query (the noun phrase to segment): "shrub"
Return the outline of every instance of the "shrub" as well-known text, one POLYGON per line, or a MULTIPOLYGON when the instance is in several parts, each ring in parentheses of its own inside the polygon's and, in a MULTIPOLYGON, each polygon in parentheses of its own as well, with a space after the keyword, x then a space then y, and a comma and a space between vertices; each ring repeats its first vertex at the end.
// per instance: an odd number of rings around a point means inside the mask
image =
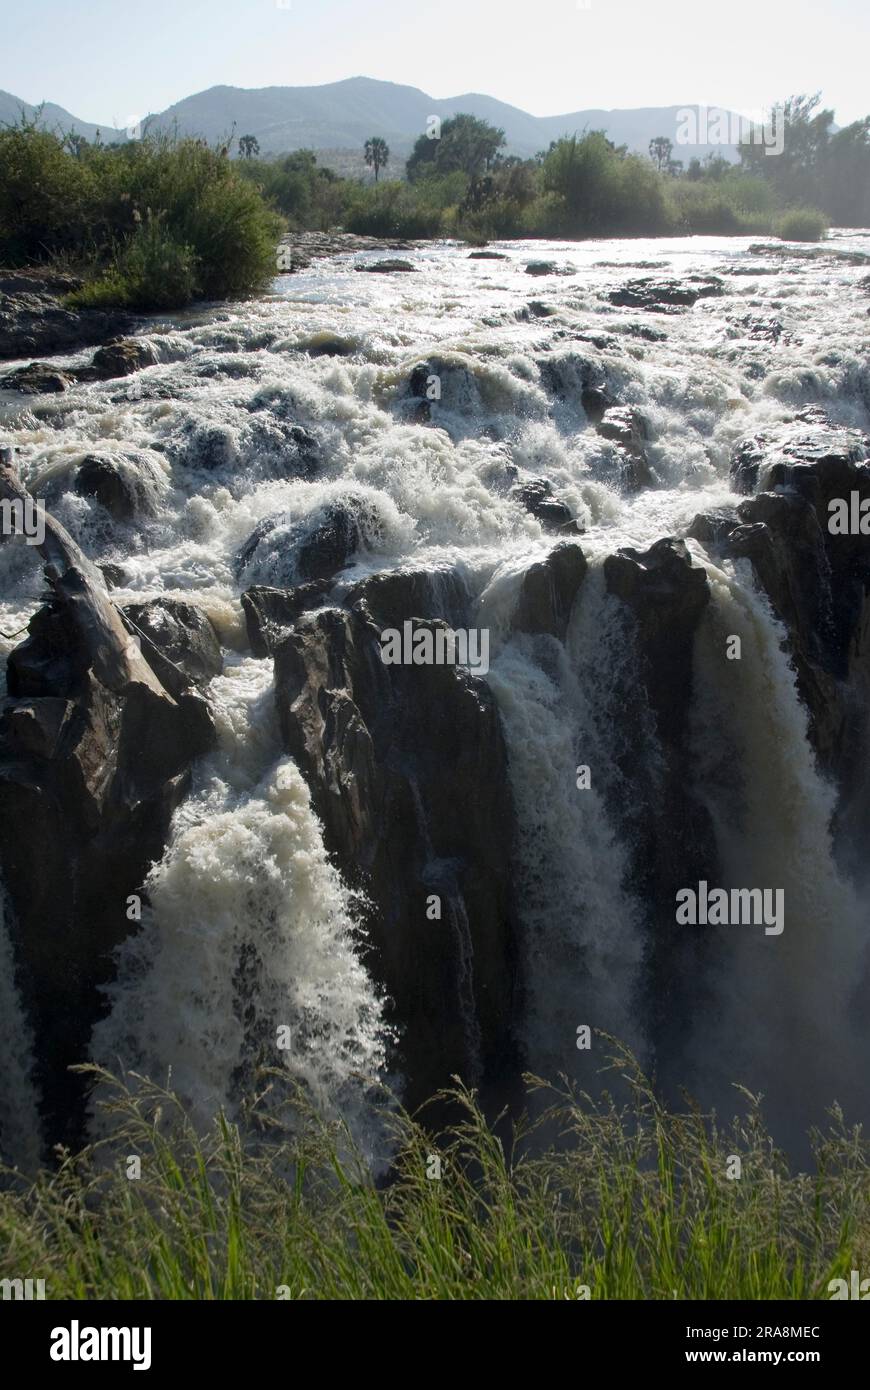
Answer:
POLYGON ((198 141, 158 135, 117 147, 77 143, 73 151, 54 135, 26 124, 0 131, 0 253, 17 264, 64 254, 91 263, 95 283, 84 293, 86 302, 161 309, 184 305, 194 297, 220 298, 244 295, 262 289, 276 272, 275 249, 283 221, 267 204, 258 189, 225 154, 198 141))
POLYGON ((775 222, 775 234, 783 240, 813 242, 823 239, 827 233, 828 223, 824 213, 814 208, 805 207, 787 210, 775 222))
POLYGON ((67 298, 67 303, 73 307, 124 307, 140 310, 159 310, 185 306, 195 298, 198 289, 195 254, 190 246, 179 243, 169 234, 159 218, 152 215, 118 251, 109 269, 101 276, 67 298))

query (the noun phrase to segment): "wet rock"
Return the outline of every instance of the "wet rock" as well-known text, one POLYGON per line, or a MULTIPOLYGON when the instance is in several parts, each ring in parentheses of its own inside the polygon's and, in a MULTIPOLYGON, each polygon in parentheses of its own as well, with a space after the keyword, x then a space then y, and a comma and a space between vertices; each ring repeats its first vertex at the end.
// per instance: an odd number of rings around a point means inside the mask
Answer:
MULTIPOLYGON (((154 365, 159 361, 156 351, 151 344, 140 339, 120 339, 99 349, 94 355, 90 369, 91 379, 105 380, 130 375, 146 367, 154 365)), ((85 378, 86 369, 80 375, 85 378)))
POLYGON ((402 259, 392 258, 368 264, 354 266, 356 270, 361 272, 385 274, 396 273, 409 273, 416 272, 416 267, 411 263, 402 259))
POLYGON ((578 544, 566 541, 557 545, 544 560, 531 565, 524 575, 512 626, 515 631, 531 634, 549 634, 564 642, 574 603, 588 568, 584 553, 578 544))
POLYGON ((701 298, 724 294, 724 283, 716 276, 689 276, 685 281, 669 280, 656 280, 650 276, 630 281, 609 293, 607 297, 611 304, 657 312, 673 312, 693 305, 701 298))
POLYGON ((345 601, 349 607, 363 602, 376 623, 383 628, 399 628, 404 620, 411 615, 425 619, 442 619, 455 626, 466 624, 471 596, 466 580, 454 569, 404 568, 380 572, 366 577, 348 591, 345 601))
POLYGON ((581 405, 591 423, 596 424, 603 418, 605 411, 616 405, 616 400, 607 387, 602 369, 598 364, 571 352, 541 358, 537 363, 543 388, 558 400, 581 405))
POLYGON ((283 514, 266 519, 258 525, 237 556, 236 567, 238 576, 253 568, 264 578, 270 574, 290 585, 308 581, 331 580, 349 564, 355 554, 364 544, 365 530, 378 525, 372 507, 364 502, 329 501, 301 520, 292 522, 283 514))
POLYGON ((344 358, 353 356, 359 349, 359 342, 355 339, 344 337, 336 333, 325 331, 314 334, 298 343, 298 350, 313 358, 324 356, 344 358))
POLYGON ((529 302, 526 306, 516 311, 515 316, 517 320, 527 322, 536 319, 550 317, 556 314, 557 310, 553 307, 545 304, 537 300, 529 302))
POLYGON ((110 562, 103 562, 98 567, 103 575, 108 589, 112 589, 126 586, 127 576, 125 569, 120 565, 110 562))
POLYGON ((115 949, 136 927, 127 914, 130 895, 141 895, 149 867, 163 855, 172 814, 188 791, 192 761, 213 746, 214 730, 206 703, 190 692, 173 699, 158 683, 103 684, 72 610, 53 601, 33 615, 27 640, 10 654, 8 670, 9 701, 0 720, 0 865, 11 904, 11 933, 25 1007, 36 1041, 36 1080, 42 1096, 46 1133, 51 1141, 76 1142, 81 1136, 83 1084, 68 1068, 87 1060, 91 1029, 108 1007, 104 990, 115 974, 115 949))
POLYGON ((506 253, 483 249, 470 252, 467 258, 478 260, 505 261, 510 259, 506 253))
POLYGON ((117 521, 129 522, 141 513, 151 511, 152 495, 147 480, 141 475, 133 462, 89 455, 81 463, 76 474, 74 488, 79 495, 93 498, 117 521))
POLYGON ((0 388, 28 394, 58 393, 66 390, 76 382, 74 376, 43 362, 33 362, 10 373, 0 379, 0 388))
POLYGON ((73 352, 129 330, 133 321, 129 315, 121 311, 75 310, 64 307, 62 298, 82 286, 81 280, 71 275, 38 270, 0 271, 0 358, 19 358, 35 354, 54 355, 73 352))
POLYGON ((456 1075, 476 1079, 484 1092, 515 1065, 517 931, 509 876, 515 829, 505 746, 496 706, 486 683, 453 666, 386 665, 380 656, 379 629, 362 602, 347 612, 332 608, 301 619, 275 652, 276 695, 284 746, 305 774, 329 849, 348 883, 364 892, 368 901, 369 967, 392 1001, 392 1016, 400 1031, 398 1067, 409 1080, 404 1102, 412 1108, 456 1075), (440 899, 440 921, 426 921, 431 894, 440 899))
POLYGON ((621 481, 626 490, 635 491, 652 484, 654 477, 647 455, 646 445, 650 437, 649 425, 641 413, 634 407, 608 406, 596 428, 599 435, 617 445, 622 476, 621 481))
POLYGON ((638 732, 627 740, 618 762, 630 794, 613 807, 630 853, 629 883, 646 907, 649 931, 645 1005, 656 1033, 674 1038, 689 1013, 704 943, 689 938, 675 925, 674 906, 677 889, 705 877, 715 882, 718 856, 712 822, 699 794, 689 719, 694 697, 694 650, 696 634, 710 597, 705 569, 694 566, 684 542, 666 537, 644 552, 626 547, 603 561, 607 590, 624 605, 627 640, 635 655, 625 669, 613 672, 625 728, 638 732), (656 748, 655 756, 648 761, 641 748, 656 748))
POLYGON ((551 483, 545 479, 532 479, 520 485, 516 491, 516 496, 525 509, 539 521, 544 530, 569 534, 580 534, 581 529, 574 518, 568 505, 554 497, 551 483))
POLYGON ((870 441, 857 430, 834 426, 822 408, 808 407, 799 412, 793 421, 738 442, 732 453, 730 471, 734 490, 746 494, 760 487, 766 489, 786 485, 800 489, 823 490, 826 503, 838 487, 845 484, 852 475, 852 466, 870 457, 870 441))
POLYGON ((220 642, 213 624, 204 612, 194 604, 163 598, 159 598, 146 603, 126 605, 123 611, 133 624, 138 634, 146 636, 164 658, 172 663, 190 685, 206 683, 223 670, 223 660, 220 642))
POLYGON ((255 656, 261 658, 273 654, 275 649, 303 614, 319 607, 332 587, 329 582, 315 581, 285 589, 273 588, 266 586, 254 586, 244 592, 241 598, 251 650, 255 656))
POLYGON ((531 276, 571 275, 576 273, 576 267, 569 263, 560 263, 550 260, 534 260, 527 263, 524 271, 531 276))
POLYGON ((686 536, 697 540, 706 547, 717 547, 724 543, 730 534, 739 524, 737 509, 729 507, 696 515, 686 532, 686 536))

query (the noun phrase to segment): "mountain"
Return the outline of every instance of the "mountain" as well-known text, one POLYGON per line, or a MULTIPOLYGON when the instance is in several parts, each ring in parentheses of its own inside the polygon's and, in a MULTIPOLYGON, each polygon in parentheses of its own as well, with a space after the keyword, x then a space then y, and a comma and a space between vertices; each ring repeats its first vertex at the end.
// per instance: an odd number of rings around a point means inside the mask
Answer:
MULTIPOLYGON (((263 155, 305 148, 334 152, 360 152, 365 140, 374 134, 386 138, 396 161, 405 157, 431 116, 447 117, 465 111, 505 129, 509 152, 529 157, 563 134, 603 128, 613 141, 645 154, 653 137, 667 135, 675 142, 675 156, 686 161, 696 154, 703 156, 712 147, 676 144, 678 106, 640 108, 635 110, 583 110, 540 118, 484 94, 473 93, 437 100, 416 88, 359 76, 318 86, 245 89, 219 85, 191 96, 147 118, 147 127, 203 137, 210 142, 225 140, 231 133, 255 135, 263 155)), ((52 127, 73 128, 92 139, 97 127, 79 121, 61 108, 45 105, 42 123, 52 127)), ((5 93, 0 93, 0 121, 18 119, 22 107, 30 114, 35 109, 5 93)), ((124 133, 101 127, 104 139, 125 138, 124 133)), ((726 157, 735 158, 734 145, 717 147, 726 157)))
MULTIPOLYGON (((47 101, 41 108, 40 124, 47 129, 59 131, 65 133, 72 131, 90 140, 94 139, 99 131, 104 141, 109 142, 119 139, 126 139, 125 133, 107 125, 99 126, 80 120, 63 108, 47 101)), ((23 114, 29 121, 35 119, 40 109, 7 92, 0 90, 0 125, 19 123, 23 114)))

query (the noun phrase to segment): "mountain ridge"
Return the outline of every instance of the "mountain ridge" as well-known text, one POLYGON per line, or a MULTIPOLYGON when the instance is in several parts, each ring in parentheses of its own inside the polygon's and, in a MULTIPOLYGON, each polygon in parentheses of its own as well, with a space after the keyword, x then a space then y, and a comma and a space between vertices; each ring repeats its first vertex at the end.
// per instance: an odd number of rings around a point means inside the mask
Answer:
MULTIPOLYGON (((674 156, 685 160, 715 148, 729 158, 736 158, 735 146, 676 145, 677 114, 689 104, 657 107, 581 109, 552 116, 537 116, 484 93, 466 93, 446 98, 433 98, 419 88, 357 75, 324 85, 245 88, 220 83, 184 98, 162 111, 143 117, 143 124, 154 131, 177 128, 180 134, 202 137, 211 143, 227 139, 231 132, 255 135, 263 155, 282 153, 301 148, 337 151, 360 151, 365 140, 374 134, 385 138, 398 159, 407 155, 431 115, 446 119, 462 110, 504 128, 508 152, 527 157, 547 148, 551 140, 586 129, 604 129, 610 139, 644 155, 651 139, 663 134, 675 142, 674 156)), ((42 109, 42 124, 49 128, 71 130, 93 140, 99 128, 104 140, 127 139, 126 130, 82 121, 60 106, 47 102, 42 109)), ((33 120, 39 108, 0 90, 0 123, 16 121, 22 112, 33 120)))

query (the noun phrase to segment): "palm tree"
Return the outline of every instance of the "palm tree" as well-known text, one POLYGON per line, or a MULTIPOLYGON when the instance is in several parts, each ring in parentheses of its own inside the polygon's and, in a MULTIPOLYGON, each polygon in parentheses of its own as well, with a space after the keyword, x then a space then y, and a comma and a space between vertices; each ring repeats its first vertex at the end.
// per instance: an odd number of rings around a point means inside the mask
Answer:
POLYGON ((380 137, 373 137, 365 142, 365 161, 367 165, 374 168, 375 182, 377 182, 380 169, 388 163, 390 152, 385 140, 380 137))
POLYGON ((239 152, 242 157, 247 158, 251 158, 259 155, 260 151, 259 143, 255 136, 247 134, 239 138, 239 152))

